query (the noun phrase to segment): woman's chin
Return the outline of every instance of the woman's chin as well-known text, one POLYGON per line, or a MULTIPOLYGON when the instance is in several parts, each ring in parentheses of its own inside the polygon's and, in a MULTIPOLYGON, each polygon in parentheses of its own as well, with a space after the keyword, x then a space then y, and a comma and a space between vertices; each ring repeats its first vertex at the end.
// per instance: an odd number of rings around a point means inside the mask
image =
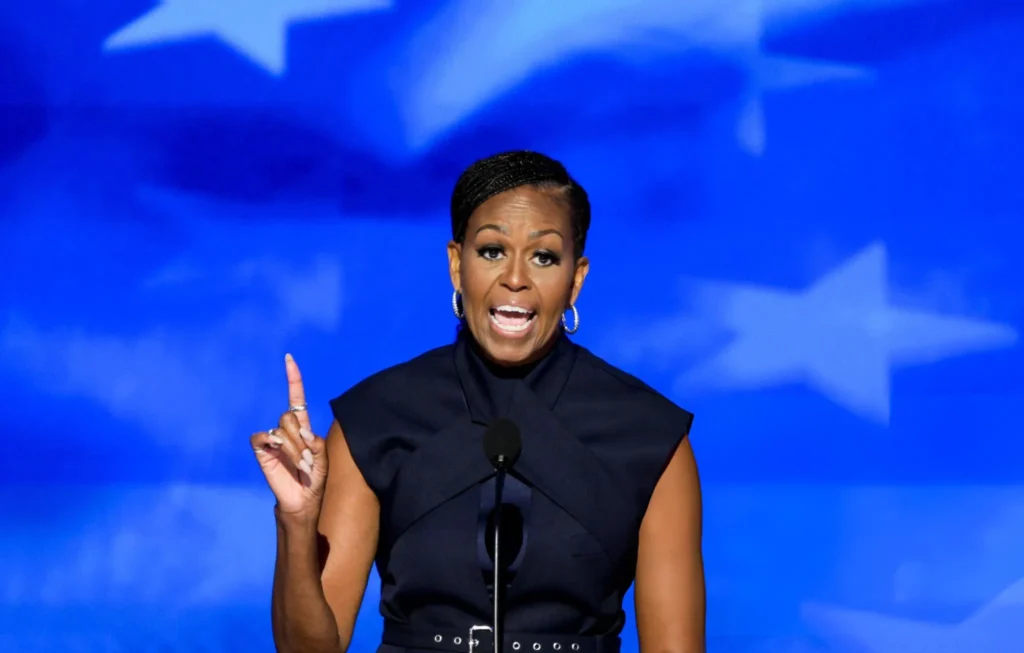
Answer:
POLYGON ((493 328, 489 328, 486 337, 478 341, 489 359, 497 365, 509 367, 531 363, 542 357, 547 348, 550 338, 538 338, 539 332, 536 324, 528 333, 523 335, 516 333, 510 335, 493 328))

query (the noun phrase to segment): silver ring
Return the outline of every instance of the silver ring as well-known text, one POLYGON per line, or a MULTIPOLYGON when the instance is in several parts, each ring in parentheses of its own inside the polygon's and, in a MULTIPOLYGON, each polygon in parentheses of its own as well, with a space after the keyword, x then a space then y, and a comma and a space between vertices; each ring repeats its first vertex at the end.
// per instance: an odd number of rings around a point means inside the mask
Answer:
POLYGON ((295 413, 303 412, 307 410, 307 405, 305 403, 301 404, 292 405, 289 407, 289 411, 295 413))

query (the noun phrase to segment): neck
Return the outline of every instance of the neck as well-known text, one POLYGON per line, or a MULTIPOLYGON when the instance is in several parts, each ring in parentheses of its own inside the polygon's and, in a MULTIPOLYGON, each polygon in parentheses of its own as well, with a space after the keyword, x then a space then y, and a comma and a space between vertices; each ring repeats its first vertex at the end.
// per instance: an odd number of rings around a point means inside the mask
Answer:
POLYGON ((467 327, 463 327, 460 331, 460 337, 466 338, 471 348, 477 356, 485 365, 491 373, 500 378, 522 378, 531 372, 540 362, 546 358, 557 345, 563 336, 560 332, 556 331, 541 348, 536 351, 527 359, 523 361, 512 363, 496 360, 480 345, 467 327))

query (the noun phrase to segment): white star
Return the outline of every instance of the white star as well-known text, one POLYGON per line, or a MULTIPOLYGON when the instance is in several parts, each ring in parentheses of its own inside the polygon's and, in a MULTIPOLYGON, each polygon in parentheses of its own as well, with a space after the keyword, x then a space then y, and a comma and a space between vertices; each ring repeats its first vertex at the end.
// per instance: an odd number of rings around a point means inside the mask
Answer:
POLYGON ((286 67, 286 44, 288 23, 312 20, 360 11, 391 8, 391 0, 164 0, 161 4, 111 35, 104 43, 104 50, 110 51, 208 36, 215 36, 274 75, 281 75, 286 67))
POLYGON ((897 618, 874 613, 810 604, 803 607, 804 618, 816 625, 831 638, 864 653, 962 653, 967 652, 1008 653, 1019 651, 1024 634, 1021 618, 1024 613, 1024 578, 1004 591, 973 615, 960 623, 953 625, 937 624, 897 618))
POLYGON ((1016 342, 1017 332, 1008 326, 966 318, 946 316, 895 307, 888 302, 885 249, 881 243, 866 248, 801 293, 753 286, 716 286, 713 298, 716 318, 737 336, 724 350, 682 376, 681 383, 730 389, 763 387, 790 382, 804 382, 855 414, 887 424, 890 410, 890 372, 893 367, 930 363, 963 353, 1008 346, 1016 342))
POLYGON ((528 0, 484 5, 474 0, 461 0, 428 24, 406 54, 406 60, 395 69, 406 73, 398 92, 408 144, 415 148, 425 148, 454 126, 534 74, 571 58, 595 52, 610 52, 622 59, 668 54, 710 53, 747 70, 749 98, 738 124, 740 143, 755 155, 764 148, 764 131, 759 98, 764 90, 807 84, 828 79, 866 76, 869 72, 861 68, 768 55, 761 52, 761 40, 766 24, 777 11, 796 16, 838 4, 840 0, 677 0, 564 0, 555 4, 547 0, 528 0))
POLYGON ((868 79, 874 76, 872 72, 862 67, 827 63, 820 61, 792 57, 767 55, 758 48, 751 51, 747 59, 749 71, 749 80, 746 92, 746 100, 736 126, 736 134, 739 142, 749 154, 760 155, 765 152, 767 136, 763 105, 765 94, 770 91, 792 88, 838 79, 868 79))

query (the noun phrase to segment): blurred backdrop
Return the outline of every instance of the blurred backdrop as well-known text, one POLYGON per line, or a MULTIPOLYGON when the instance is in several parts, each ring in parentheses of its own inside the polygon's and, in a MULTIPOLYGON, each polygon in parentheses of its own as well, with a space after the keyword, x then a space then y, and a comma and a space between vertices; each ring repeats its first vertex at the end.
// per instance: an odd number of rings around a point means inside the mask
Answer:
MULTIPOLYGON (((712 653, 1010 653, 1024 640, 1024 351, 1024 240, 1021 105, 1024 95, 1024 4, 1016 0, 394 0, 37 0, 0 3, 0 226, 6 275, 0 287, 0 496, 0 652, 270 651, 269 598, 274 547, 273 503, 247 445, 250 433, 271 426, 286 403, 282 356, 292 351, 304 371, 314 422, 323 433, 330 419, 326 402, 366 375, 454 338, 445 255, 448 196, 459 170, 476 158, 514 147, 537 149, 562 160, 591 193, 594 216, 578 342, 645 380, 698 415, 692 436, 705 482, 709 649, 712 653)), ((381 628, 373 578, 352 650, 373 651, 381 628)), ((636 651, 631 608, 625 651, 636 651)))

